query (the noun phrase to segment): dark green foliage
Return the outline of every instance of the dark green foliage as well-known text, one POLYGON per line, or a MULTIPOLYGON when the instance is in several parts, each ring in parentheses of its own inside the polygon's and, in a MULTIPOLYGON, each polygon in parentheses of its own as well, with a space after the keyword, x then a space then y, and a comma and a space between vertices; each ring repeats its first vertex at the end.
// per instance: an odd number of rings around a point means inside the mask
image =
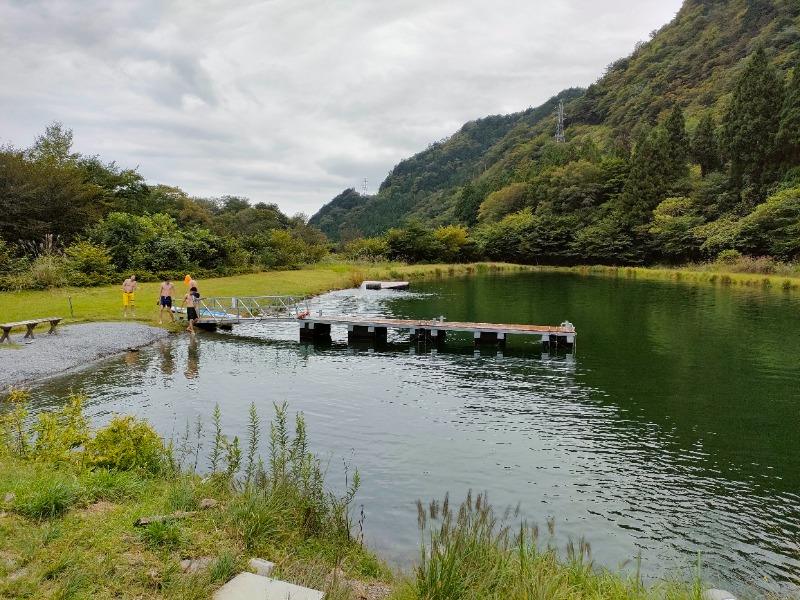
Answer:
POLYGON ((504 218, 499 222, 486 225, 476 230, 475 237, 482 254, 488 258, 498 260, 511 260, 516 262, 532 264, 543 263, 565 263, 574 258, 572 246, 578 222, 574 215, 560 215, 549 212, 534 214, 529 208, 504 218))
POLYGON ((619 200, 621 216, 628 224, 635 225, 646 223, 649 219, 653 209, 666 197, 670 189, 670 164, 668 138, 662 130, 658 130, 645 137, 637 144, 632 163, 631 170, 619 200))
POLYGON ((178 188, 160 185, 148 186, 137 171, 102 162, 97 156, 87 157, 71 151, 72 131, 54 122, 28 151, 0 146, 0 241, 9 258, 0 265, 0 288, 41 288, 64 285, 97 285, 115 280, 136 270, 144 280, 166 274, 172 275, 188 271, 224 275, 267 267, 286 267, 320 260, 328 251, 326 238, 300 215, 288 218, 273 204, 258 203, 252 206, 246 198, 227 196, 219 198, 191 198, 178 188), (40 251, 46 243, 47 252, 40 251))
POLYGON ((800 252, 800 186, 777 193, 740 221, 738 235, 737 246, 742 252, 755 256, 769 255, 784 260, 796 260, 800 252))
POLYGON ((611 214, 577 232, 572 247, 574 253, 582 262, 602 264, 635 264, 642 261, 642 251, 636 247, 634 235, 624 227, 622 219, 617 215, 611 214))
POLYGON ((24 152, 3 147, 0 151, 0 237, 8 241, 20 241, 38 242, 48 234, 68 240, 102 215, 103 190, 92 183, 85 183, 82 171, 72 162, 59 162, 54 159, 32 162, 26 157, 24 152))
POLYGON ((68 260, 68 266, 71 272, 69 278, 71 284, 81 286, 101 285, 110 283, 116 279, 116 273, 110 253, 105 246, 87 241, 81 240, 66 248, 65 253, 68 260))
POLYGON ((800 69, 796 67, 787 85, 784 103, 780 116, 780 123, 776 141, 777 153, 784 171, 800 167, 800 69))
MULTIPOLYGON (((800 4, 767 0, 733 0, 729 2, 686 1, 674 20, 635 47, 631 54, 609 64, 604 75, 586 90, 569 90, 563 94, 567 118, 566 143, 554 143, 556 97, 535 110, 466 124, 460 131, 397 165, 375 196, 362 199, 350 209, 341 201, 323 209, 331 227, 377 234, 399 226, 406 216, 415 215, 429 228, 458 222, 474 228, 471 234, 486 257, 506 260, 633 263, 652 260, 677 262, 711 255, 736 240, 736 223, 777 190, 794 188, 800 180, 800 144, 800 95, 795 77, 788 84, 783 102, 784 79, 800 47, 800 4), (700 178, 688 168, 690 160, 700 166, 700 178), (532 210, 512 220, 515 212, 526 207, 532 210), (686 124, 694 127, 690 141, 686 124), (567 246, 554 249, 564 239, 567 246)), ((416 255, 408 249, 398 256, 416 255)))
POLYGON ((484 198, 471 182, 467 182, 465 186, 459 191, 454 210, 454 216, 459 222, 469 226, 476 224, 478 219, 478 213, 480 205, 484 198))
POLYGON ((691 143, 691 155, 693 159, 701 168, 701 177, 705 178, 710 173, 720 168, 721 164, 719 153, 719 143, 716 134, 716 127, 713 116, 710 112, 705 112, 694 132, 691 143))
POLYGON ((666 133, 666 144, 667 166, 666 164, 667 178, 670 181, 676 181, 687 176, 688 172, 687 163, 690 148, 689 137, 686 131, 684 115, 680 105, 675 105, 671 112, 664 126, 666 133))
POLYGON ((722 144, 730 164, 732 183, 736 189, 750 188, 755 202, 763 201, 767 187, 776 181, 776 149, 775 138, 778 131, 780 112, 783 105, 783 88, 782 81, 776 69, 769 61, 764 49, 761 45, 748 60, 735 79, 732 96, 723 120, 722 144))
POLYGON ((676 262, 683 262, 700 257, 700 240, 694 230, 703 223, 702 218, 697 214, 692 201, 688 198, 667 198, 656 207, 649 231, 654 254, 664 259, 676 262))
POLYGON ((393 228, 386 233, 385 237, 388 248, 388 258, 395 260, 402 260, 410 262, 428 262, 436 260, 438 253, 438 246, 437 241, 432 231, 426 228, 418 221, 411 221, 402 228, 393 228))

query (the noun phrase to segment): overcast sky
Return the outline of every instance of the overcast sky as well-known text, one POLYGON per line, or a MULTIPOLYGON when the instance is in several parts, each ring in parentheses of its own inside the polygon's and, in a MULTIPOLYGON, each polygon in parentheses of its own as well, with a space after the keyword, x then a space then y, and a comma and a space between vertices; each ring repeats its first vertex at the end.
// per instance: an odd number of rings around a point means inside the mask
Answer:
POLYGON ((313 213, 348 186, 361 191, 365 177, 373 194, 394 165, 477 118, 534 108, 565 88, 592 84, 609 63, 632 52, 635 43, 670 21, 681 6, 681 0, 187 0, 0 0, 0 143, 27 149, 53 120, 74 131, 74 151, 136 169, 149 182, 176 186, 193 196, 243 195, 253 202, 275 202, 286 214, 313 213))

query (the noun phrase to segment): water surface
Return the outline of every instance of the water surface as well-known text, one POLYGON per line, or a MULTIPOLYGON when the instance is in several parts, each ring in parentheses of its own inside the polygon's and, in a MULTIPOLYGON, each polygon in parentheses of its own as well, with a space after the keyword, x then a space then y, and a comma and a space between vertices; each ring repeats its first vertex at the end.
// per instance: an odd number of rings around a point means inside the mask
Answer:
POLYGON ((497 507, 520 504, 522 516, 543 524, 549 516, 555 519, 557 545, 582 536, 590 542, 595 560, 613 570, 642 556, 642 570, 649 582, 673 575, 691 576, 700 560, 704 578, 743 597, 757 597, 764 591, 800 594, 800 327, 798 298, 782 293, 561 274, 488 275, 415 283, 412 292, 348 290, 315 298, 312 311, 422 319, 444 315, 448 320, 556 325, 567 318, 577 326, 578 342, 575 355, 548 355, 531 337, 512 337, 507 350, 474 350, 470 336, 451 336, 443 349, 409 344, 403 335, 391 333, 386 346, 347 345, 345 331, 334 328, 330 346, 299 343, 296 325, 243 325, 231 333, 184 335, 71 376, 47 382, 34 395, 41 407, 59 405, 71 389, 88 392, 87 412, 101 423, 116 412, 147 417, 166 436, 178 436, 199 418, 210 428, 214 404, 220 402, 224 431, 244 436, 250 403, 255 403, 264 424, 274 415, 272 404, 287 401, 292 412, 304 411, 313 448, 328 462, 332 486, 344 488, 344 464, 359 468, 363 483, 357 502, 364 505, 369 546, 403 566, 414 560, 419 541, 414 501, 450 497, 463 500, 468 489, 487 492, 497 507))

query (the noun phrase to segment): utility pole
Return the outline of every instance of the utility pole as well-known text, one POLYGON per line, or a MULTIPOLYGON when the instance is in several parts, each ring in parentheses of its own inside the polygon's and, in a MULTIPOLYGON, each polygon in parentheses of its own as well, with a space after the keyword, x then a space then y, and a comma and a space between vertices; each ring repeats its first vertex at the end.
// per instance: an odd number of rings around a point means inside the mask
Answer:
POLYGON ((364 178, 363 183, 363 196, 367 196, 368 190, 368 182, 367 178, 364 178))
POLYGON ((557 124, 556 129, 555 140, 557 143, 561 143, 565 142, 564 127, 564 110, 563 101, 560 100, 557 112, 557 124))

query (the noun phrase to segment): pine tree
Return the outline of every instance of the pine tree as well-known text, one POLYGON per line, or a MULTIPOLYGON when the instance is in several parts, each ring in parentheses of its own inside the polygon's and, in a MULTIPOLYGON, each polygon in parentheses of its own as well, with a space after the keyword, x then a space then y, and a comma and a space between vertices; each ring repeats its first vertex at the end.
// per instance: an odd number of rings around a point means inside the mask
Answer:
POLYGON ((719 144, 715 130, 716 127, 711 113, 706 113, 701 119, 697 127, 694 132, 691 145, 691 153, 692 157, 701 168, 701 177, 704 178, 710 173, 718 169, 721 165, 719 154, 719 144))
POLYGON ((756 197, 763 199, 767 187, 776 180, 776 148, 775 141, 778 130, 780 113, 783 102, 783 88, 781 79, 777 71, 769 62, 763 46, 757 49, 735 80, 732 97, 723 121, 723 145, 730 163, 732 184, 740 190, 750 186, 756 197))
POLYGON ((667 161, 665 175, 667 180, 673 182, 685 177, 688 175, 687 162, 690 148, 689 137, 686 131, 683 112, 679 105, 675 105, 668 118, 665 124, 667 161))
POLYGON ((788 83, 783 106, 780 117, 780 123, 776 141, 778 155, 780 159, 781 165, 784 170, 800 167, 800 68, 795 68, 792 77, 788 83))
POLYGON ((637 225, 645 223, 652 217, 652 211, 666 196, 669 189, 669 181, 667 167, 670 161, 668 151, 667 134, 662 130, 658 130, 640 139, 636 146, 632 162, 631 170, 619 199, 621 211, 628 221, 628 225, 637 225))

